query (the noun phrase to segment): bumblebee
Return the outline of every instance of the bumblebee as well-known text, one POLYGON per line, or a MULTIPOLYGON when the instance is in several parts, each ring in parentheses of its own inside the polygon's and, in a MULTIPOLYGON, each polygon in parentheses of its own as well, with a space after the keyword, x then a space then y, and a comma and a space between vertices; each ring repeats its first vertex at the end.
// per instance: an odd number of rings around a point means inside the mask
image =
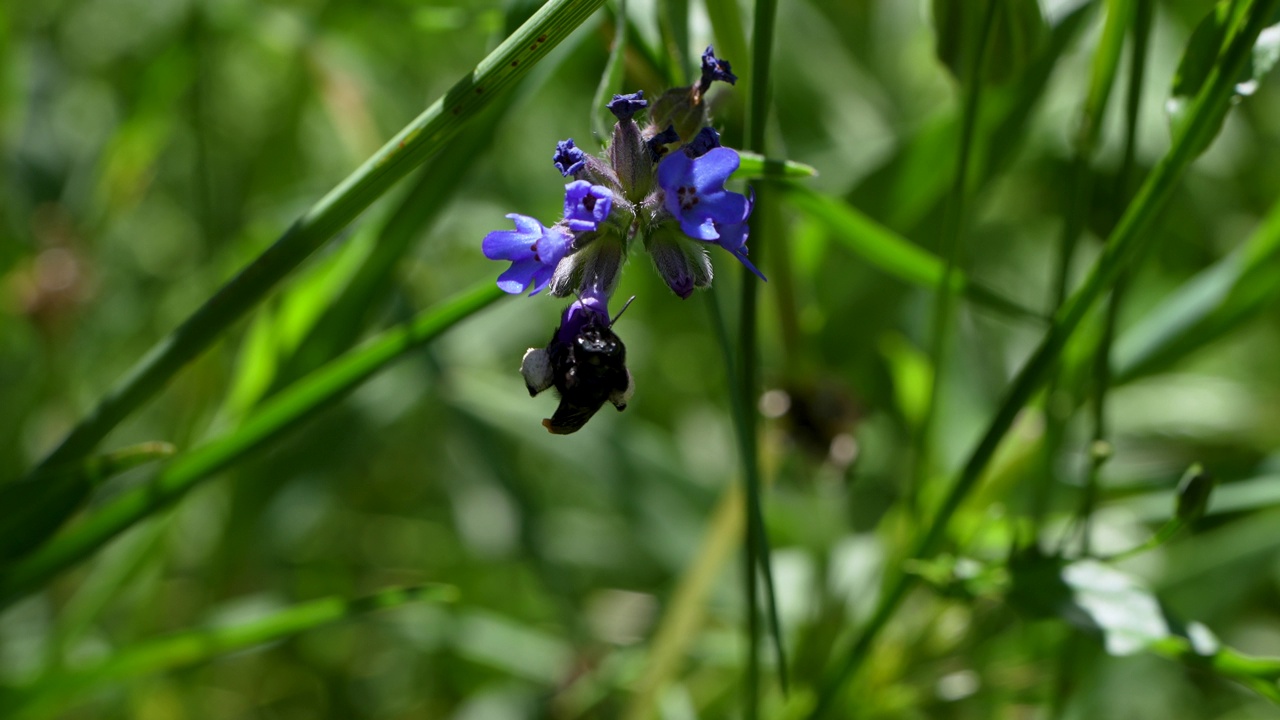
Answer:
POLYGON ((579 300, 567 308, 560 323, 546 348, 530 348, 523 357, 521 371, 531 396, 535 396, 553 385, 560 397, 559 405, 551 418, 544 419, 542 424, 553 434, 570 434, 582 428, 607 400, 619 411, 624 410, 635 388, 632 377, 625 364, 626 346, 612 329, 616 317, 611 320, 607 314, 579 300))

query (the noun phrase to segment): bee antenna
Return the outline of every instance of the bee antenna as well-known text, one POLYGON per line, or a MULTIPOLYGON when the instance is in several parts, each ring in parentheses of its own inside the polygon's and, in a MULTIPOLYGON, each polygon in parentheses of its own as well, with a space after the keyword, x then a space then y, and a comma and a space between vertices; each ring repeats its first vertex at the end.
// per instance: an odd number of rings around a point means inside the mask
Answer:
POLYGON ((610 328, 614 325, 627 309, 630 305, 635 299, 635 296, 633 295, 625 302, 623 307, 619 311, 612 319, 610 322, 610 328))

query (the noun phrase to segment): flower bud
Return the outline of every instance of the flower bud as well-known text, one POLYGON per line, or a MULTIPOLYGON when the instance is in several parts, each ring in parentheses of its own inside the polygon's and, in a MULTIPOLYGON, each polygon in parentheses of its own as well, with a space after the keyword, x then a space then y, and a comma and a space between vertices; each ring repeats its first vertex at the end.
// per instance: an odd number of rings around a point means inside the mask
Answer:
POLYGON ((645 245, 659 274, 671 289, 681 298, 688 298, 695 288, 710 287, 713 274, 710 259, 701 245, 680 232, 676 224, 672 222, 656 229, 645 238, 645 245))
POLYGON ((1176 517, 1189 525, 1204 515, 1212 493, 1217 484, 1217 480, 1204 471, 1203 467, 1197 463, 1190 467, 1180 482, 1177 493, 1176 517))
POLYGON ((619 280, 626 253, 626 239, 611 227, 596 232, 580 233, 575 237, 575 251, 560 261, 550 281, 551 294, 558 297, 568 296, 581 288, 595 288, 605 295, 611 295, 619 280))
POLYGON ((655 103, 650 112, 650 120, 657 127, 673 126, 682 142, 690 142, 707 122, 706 106, 702 102, 701 93, 697 92, 697 86, 667 90, 655 103))

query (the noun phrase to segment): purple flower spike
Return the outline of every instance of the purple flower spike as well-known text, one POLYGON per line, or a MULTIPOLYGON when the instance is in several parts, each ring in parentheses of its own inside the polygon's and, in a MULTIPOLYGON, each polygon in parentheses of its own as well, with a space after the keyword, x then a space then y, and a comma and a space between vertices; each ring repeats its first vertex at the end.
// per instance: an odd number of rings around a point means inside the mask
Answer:
POLYGON ((556 168, 567 178, 583 168, 586 162, 585 152, 575 146, 574 139, 570 138, 557 143, 553 161, 556 168))
POLYGON ((579 180, 565 185, 564 217, 570 230, 577 232, 587 232, 597 230, 600 223, 607 218, 612 207, 613 193, 606 187, 592 184, 584 180, 579 180))
POLYGON ((530 295, 536 294, 544 288, 551 279, 556 266, 566 253, 570 244, 570 238, 556 229, 543 227, 535 218, 513 213, 505 216, 514 221, 516 231, 504 230, 491 232, 484 238, 482 246, 485 256, 494 260, 506 260, 512 263, 508 270, 501 274, 497 282, 498 287, 507 293, 520 294, 531 288, 530 295))
POLYGON ((699 86, 701 90, 705 92, 712 82, 717 80, 726 82, 732 85, 736 83, 737 76, 732 73, 730 63, 715 56, 712 46, 708 46, 701 57, 701 68, 702 74, 699 86))
POLYGON ((703 127, 695 137, 685 146, 684 151, 692 158, 697 158, 702 156, 714 148, 721 147, 720 137, 718 132, 714 129, 710 127, 703 127))
POLYGON ((682 231, 687 235, 698 240, 715 241, 722 235, 716 224, 728 226, 742 223, 750 212, 750 204, 745 196, 725 190, 724 183, 739 166, 740 161, 736 152, 727 148, 715 148, 698 158, 691 158, 683 152, 670 153, 658 166, 658 183, 664 191, 666 208, 679 221, 682 231))
POLYGON ((614 95, 612 101, 606 106, 620 122, 631 119, 636 113, 645 108, 649 103, 643 99, 643 89, 632 94, 614 95))
POLYGON ((663 145, 679 142, 679 136, 675 129, 671 124, 663 131, 655 135, 646 141, 652 160, 657 163, 665 153, 663 145))

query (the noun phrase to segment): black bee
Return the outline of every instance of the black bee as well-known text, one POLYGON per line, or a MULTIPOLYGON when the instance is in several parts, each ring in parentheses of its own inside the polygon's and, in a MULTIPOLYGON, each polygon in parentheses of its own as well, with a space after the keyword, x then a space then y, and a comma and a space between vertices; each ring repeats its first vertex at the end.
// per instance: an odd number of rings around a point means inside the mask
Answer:
POLYGON ((590 309, 580 301, 568 307, 547 348, 530 348, 523 358, 521 370, 531 397, 554 385, 560 396, 560 402, 553 416, 542 423, 552 434, 570 434, 582 428, 607 399, 621 412, 634 391, 632 377, 625 364, 626 347, 611 328, 617 317, 611 320, 603 313, 590 309))

